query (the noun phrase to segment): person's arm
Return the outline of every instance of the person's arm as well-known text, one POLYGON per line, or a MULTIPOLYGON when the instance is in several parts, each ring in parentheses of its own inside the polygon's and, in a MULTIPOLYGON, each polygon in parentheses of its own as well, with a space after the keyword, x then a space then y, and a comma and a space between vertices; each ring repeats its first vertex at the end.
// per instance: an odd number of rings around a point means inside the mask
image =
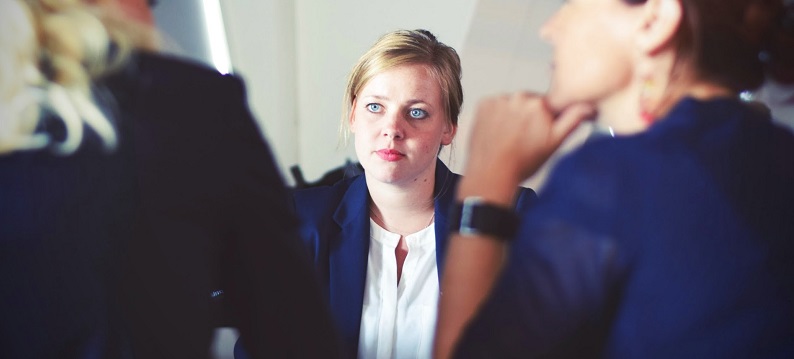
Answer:
MULTIPOLYGON (((441 284, 441 294, 439 306, 439 314, 435 341, 434 358, 448 358, 467 323, 474 314, 491 288, 502 267, 507 246, 504 241, 486 236, 452 234, 448 245, 446 262, 441 284)), ((500 205, 506 208, 511 207, 514 186, 505 186, 502 192, 487 196, 476 188, 497 188, 477 179, 470 179, 466 175, 459 185, 457 197, 459 201, 470 195, 476 195, 485 199, 488 203, 500 205)))
MULTIPOLYGON (((525 179, 534 174, 577 125, 593 111, 587 106, 581 105, 572 107, 555 118, 542 97, 526 93, 518 93, 513 95, 485 100, 478 108, 471 141, 465 174, 458 187, 457 198, 459 202, 469 197, 480 197, 485 203, 511 209, 517 187, 525 179)), ((434 358, 449 358, 464 329, 489 293, 503 265, 507 244, 502 240, 481 234, 465 234, 453 233, 450 238, 445 269, 441 284, 441 294, 434 352, 434 358)))

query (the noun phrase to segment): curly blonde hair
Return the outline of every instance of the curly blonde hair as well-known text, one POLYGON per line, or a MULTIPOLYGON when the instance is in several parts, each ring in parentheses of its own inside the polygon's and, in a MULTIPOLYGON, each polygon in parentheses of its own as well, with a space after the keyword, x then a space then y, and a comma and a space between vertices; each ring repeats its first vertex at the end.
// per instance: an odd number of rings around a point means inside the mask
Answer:
POLYGON ((82 142, 85 126, 97 133, 105 149, 112 151, 117 146, 117 135, 112 123, 94 102, 91 87, 94 79, 119 67, 134 48, 153 48, 157 45, 154 33, 143 26, 123 20, 120 12, 107 1, 93 1, 89 4, 80 0, 5 0, 0 3, 0 96, 0 155, 16 151, 51 148, 55 154, 66 155, 74 153, 82 142), (57 142, 44 133, 37 133, 36 129, 45 110, 63 122, 66 133, 65 139, 57 142))

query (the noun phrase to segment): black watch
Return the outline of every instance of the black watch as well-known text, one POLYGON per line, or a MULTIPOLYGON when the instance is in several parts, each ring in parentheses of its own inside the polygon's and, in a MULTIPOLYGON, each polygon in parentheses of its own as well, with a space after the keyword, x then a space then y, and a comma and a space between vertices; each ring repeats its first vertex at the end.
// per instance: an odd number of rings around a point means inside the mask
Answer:
POLYGON ((519 218, 512 209, 487 203, 481 197, 466 197, 462 203, 455 203, 452 207, 450 214, 450 231, 462 234, 477 234, 493 236, 502 239, 512 239, 515 235, 517 231, 519 223, 519 218))

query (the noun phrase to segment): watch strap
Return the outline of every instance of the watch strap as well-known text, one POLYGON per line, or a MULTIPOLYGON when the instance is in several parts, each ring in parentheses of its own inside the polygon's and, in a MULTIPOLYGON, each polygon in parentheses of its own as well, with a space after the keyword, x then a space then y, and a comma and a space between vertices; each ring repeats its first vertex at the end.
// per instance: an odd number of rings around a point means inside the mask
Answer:
POLYGON ((476 234, 493 236, 500 239, 512 239, 515 235, 517 231, 519 223, 519 218, 512 209, 485 202, 481 197, 467 197, 463 202, 459 202, 454 204, 451 209, 449 223, 451 232, 457 232, 461 234, 476 234))

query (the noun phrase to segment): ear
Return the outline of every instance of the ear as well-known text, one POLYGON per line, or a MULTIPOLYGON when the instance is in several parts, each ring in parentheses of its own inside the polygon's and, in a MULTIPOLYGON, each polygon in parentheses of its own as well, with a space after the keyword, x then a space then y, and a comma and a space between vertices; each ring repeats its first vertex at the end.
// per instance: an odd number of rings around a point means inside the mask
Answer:
POLYGON ((355 133, 355 110, 357 102, 357 98, 354 98, 351 105, 349 112, 348 125, 349 130, 351 133, 355 133))
POLYGON ((454 139, 456 133, 457 127, 449 122, 446 122, 445 127, 442 133, 441 144, 443 146, 451 144, 453 139, 454 139))
POLYGON ((648 0, 644 6, 644 10, 642 22, 638 34, 638 45, 643 52, 648 55, 654 55, 667 47, 673 39, 679 28, 683 17, 683 8, 680 0, 648 0))

